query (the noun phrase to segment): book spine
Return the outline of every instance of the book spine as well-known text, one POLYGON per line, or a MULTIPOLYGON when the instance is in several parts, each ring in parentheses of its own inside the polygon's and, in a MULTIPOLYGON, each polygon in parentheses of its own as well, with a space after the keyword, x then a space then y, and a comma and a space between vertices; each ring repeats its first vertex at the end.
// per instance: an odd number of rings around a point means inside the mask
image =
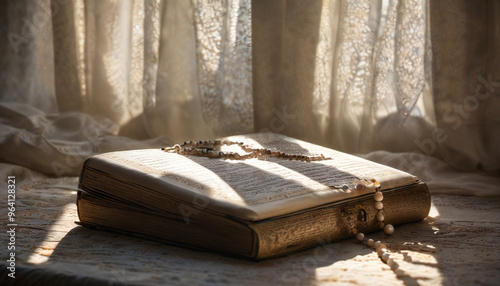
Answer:
MULTIPOLYGON (((358 199, 345 201, 338 204, 329 205, 307 212, 292 214, 285 217, 264 220, 250 225, 257 234, 258 240, 258 250, 255 259, 260 259, 283 255, 318 245, 340 240, 353 236, 352 230, 353 226, 360 232, 367 233, 380 230, 379 223, 376 218, 377 210, 374 206, 373 195, 368 195, 358 199)), ((398 189, 384 191, 384 210, 385 221, 394 225, 421 220, 427 216, 430 210, 430 194, 424 182, 415 185, 398 189)))
POLYGON ((93 157, 89 157, 91 158, 87 158, 83 163, 82 168, 80 172, 78 186, 77 196, 76 200, 77 210, 77 214, 80 221, 81 221, 81 217, 79 204, 82 194, 83 190, 82 185, 83 178, 86 172, 86 168, 88 164, 93 157))

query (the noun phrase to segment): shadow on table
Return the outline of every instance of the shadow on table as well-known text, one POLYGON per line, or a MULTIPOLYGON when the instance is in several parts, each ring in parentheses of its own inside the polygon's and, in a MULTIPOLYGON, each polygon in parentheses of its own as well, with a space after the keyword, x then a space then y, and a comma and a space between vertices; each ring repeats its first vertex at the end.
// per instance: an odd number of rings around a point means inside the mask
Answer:
MULTIPOLYGON (((96 279, 102 279, 114 284, 121 285, 177 283, 184 284, 253 284, 257 283, 272 284, 311 284, 316 280, 315 273, 316 268, 331 265, 337 262, 368 254, 372 251, 365 247, 355 247, 356 251, 344 251, 344 245, 354 244, 352 240, 322 245, 283 257, 258 261, 254 261, 223 255, 208 251, 190 249, 121 234, 77 226, 67 233, 58 245, 47 263, 64 263, 66 272, 91 276, 96 279)), ((74 284, 80 282, 75 278, 74 284)))
MULTIPOLYGON (((64 265, 65 271, 74 274, 79 274, 83 277, 90 276, 94 279, 100 279, 114 285, 159 284, 242 284, 305 285, 317 283, 317 269, 352 259, 357 256, 364 256, 372 254, 372 250, 349 239, 334 243, 326 244, 285 256, 256 262, 224 255, 208 251, 190 249, 121 234, 77 226, 67 233, 58 245, 47 263, 59 263, 64 265)), ((433 231, 428 220, 407 224, 401 229, 402 235, 388 237, 380 232, 369 236, 385 241, 397 251, 398 246, 408 242, 407 238, 415 235, 424 239, 418 239, 421 251, 427 251, 426 239, 431 238, 433 231)), ((417 278, 419 273, 406 273, 398 271, 395 276, 405 285, 419 285, 417 278)), ((333 279, 343 279, 342 275, 332 273, 333 279)), ((80 278, 76 277, 72 284, 78 284, 80 278)), ((381 269, 384 266, 380 260, 381 269)))
POLYGON ((417 232, 420 236, 418 241, 432 248, 424 248, 420 245, 412 245, 419 251, 433 256, 435 263, 426 263, 430 267, 435 267, 439 269, 443 285, 497 285, 500 280, 500 249, 498 245, 500 241, 500 197, 484 197, 453 195, 434 195, 432 202, 439 215, 426 219, 433 231, 425 233, 417 232))

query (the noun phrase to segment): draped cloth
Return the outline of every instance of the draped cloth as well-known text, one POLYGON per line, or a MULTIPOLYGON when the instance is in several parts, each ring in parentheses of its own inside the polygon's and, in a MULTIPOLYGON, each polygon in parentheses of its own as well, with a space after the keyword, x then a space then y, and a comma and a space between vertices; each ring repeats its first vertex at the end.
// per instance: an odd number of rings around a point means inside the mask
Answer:
POLYGON ((0 5, 0 132, 0 160, 7 164, 23 166, 35 171, 57 176, 76 175, 84 159, 91 155, 107 151, 161 146, 191 139, 208 139, 227 135, 266 131, 277 132, 351 153, 357 153, 437 182, 434 192, 488 195, 498 193, 498 173, 500 166, 500 4, 493 0, 471 1, 331 0, 318 1, 212 0, 173 1, 55 0, 30 1, 2 1, 0 5), (452 181, 456 170, 468 172, 467 181, 452 181), (443 185, 440 174, 446 174, 448 184, 443 185))
POLYGON ((424 1, 320 1, 311 3, 300 1, 274 1, 272 6, 265 1, 256 1, 254 12, 254 98, 257 111, 270 106, 277 110, 256 113, 256 129, 268 127, 273 131, 281 131, 296 137, 301 137, 348 152, 367 152, 381 149, 395 151, 409 150, 414 146, 412 139, 423 135, 435 124, 430 86, 431 58, 428 7, 424 1), (288 113, 280 125, 268 126, 277 112, 288 113), (395 128, 407 136, 395 136, 395 128), (277 95, 268 98, 268 93, 277 95))

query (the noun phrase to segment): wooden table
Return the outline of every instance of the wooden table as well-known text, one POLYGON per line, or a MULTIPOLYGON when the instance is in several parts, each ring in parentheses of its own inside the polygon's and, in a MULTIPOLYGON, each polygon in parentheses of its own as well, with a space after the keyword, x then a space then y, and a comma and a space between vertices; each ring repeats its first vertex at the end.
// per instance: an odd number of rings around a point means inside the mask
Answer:
MULTIPOLYGON (((6 223, 2 223, 2 244, 4 248, 0 273, 0 284, 31 285, 215 285, 223 284, 240 285, 306 285, 311 284, 366 285, 496 285, 500 280, 500 199, 444 195, 433 195, 432 200, 433 204, 430 216, 425 221, 398 226, 394 235, 387 237, 382 232, 369 235, 386 243, 395 256, 400 268, 394 271, 380 260, 376 253, 350 239, 318 247, 280 258, 255 262, 163 244, 139 238, 85 228, 74 223, 78 220, 75 206, 77 178, 62 178, 58 179, 42 179, 26 184, 17 190, 16 197, 16 279, 8 278, 6 265, 8 236, 6 223)), ((2 222, 7 216, 6 199, 2 199, 1 206, 2 222)))

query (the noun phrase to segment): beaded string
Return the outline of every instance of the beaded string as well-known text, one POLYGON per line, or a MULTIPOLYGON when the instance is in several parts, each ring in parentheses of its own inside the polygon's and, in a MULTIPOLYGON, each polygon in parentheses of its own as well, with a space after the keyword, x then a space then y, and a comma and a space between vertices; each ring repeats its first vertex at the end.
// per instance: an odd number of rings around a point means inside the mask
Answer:
MULTIPOLYGON (((377 180, 373 179, 368 182, 367 180, 363 180, 355 185, 354 189, 358 191, 364 191, 367 185, 375 188, 375 192, 373 196, 374 205, 377 210, 376 218, 379 224, 379 227, 383 230, 385 234, 390 235, 394 234, 394 228, 392 224, 388 224, 385 222, 384 211, 383 198, 383 194, 380 190, 380 184, 377 180)), ((357 241, 361 242, 368 247, 374 249, 377 253, 381 260, 395 270, 399 267, 398 263, 394 261, 389 252, 386 244, 385 244, 380 241, 375 241, 372 239, 366 239, 365 234, 358 231, 354 224, 350 222, 350 219, 348 219, 351 226, 351 234, 355 235, 357 241)), ((340 188, 345 191, 352 188, 352 186, 344 185, 340 188)))
POLYGON ((242 142, 235 142, 227 140, 215 140, 213 141, 185 141, 182 145, 176 144, 174 146, 162 148, 163 151, 171 153, 175 153, 183 155, 190 155, 201 156, 210 158, 214 158, 236 160, 243 160, 252 158, 275 157, 293 160, 297 160, 307 162, 333 159, 329 157, 325 157, 323 154, 315 155, 305 155, 289 154, 278 151, 272 151, 271 149, 259 148, 252 148, 246 145, 242 142), (220 147, 224 146, 237 145, 244 151, 248 154, 240 154, 236 152, 222 152, 220 147))

